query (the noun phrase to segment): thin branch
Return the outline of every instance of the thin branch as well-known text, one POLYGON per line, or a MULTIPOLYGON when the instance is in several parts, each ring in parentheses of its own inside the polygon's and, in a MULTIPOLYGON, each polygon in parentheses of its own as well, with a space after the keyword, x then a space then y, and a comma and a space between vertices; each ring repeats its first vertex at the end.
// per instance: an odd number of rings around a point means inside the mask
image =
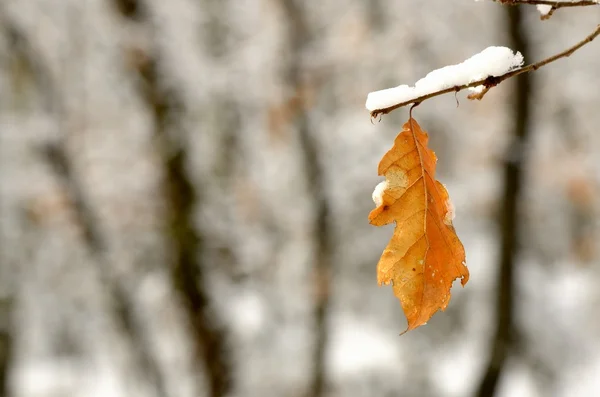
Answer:
POLYGON ((537 0, 492 0, 505 5, 519 5, 523 4, 532 5, 545 5, 552 6, 553 9, 556 9, 570 7, 577 7, 596 6, 600 5, 597 1, 591 0, 584 0, 567 2, 563 1, 537 0))
POLYGON ((536 0, 493 0, 494 2, 498 2, 505 5, 514 6, 523 4, 527 5, 548 6, 552 7, 546 12, 540 11, 542 14, 539 19, 545 20, 549 19, 553 15, 555 11, 561 8, 583 7, 590 6, 600 5, 600 3, 596 0, 565 1, 536 0))
POLYGON ((60 141, 56 143, 47 143, 39 148, 40 153, 45 161, 65 188, 79 225, 82 228, 84 240, 88 248, 93 254, 98 255, 105 250, 105 240, 97 226, 98 221, 84 193, 80 182, 74 174, 74 170, 65 148, 64 142, 60 141))
POLYGON ((372 118, 389 113, 392 111, 410 104, 419 102, 448 93, 461 91, 465 89, 482 85, 488 89, 495 86, 508 79, 516 76, 536 70, 561 58, 568 57, 580 48, 592 41, 600 34, 600 25, 598 25, 593 32, 581 41, 560 53, 540 61, 536 63, 530 64, 521 68, 512 70, 500 76, 491 76, 474 82, 437 91, 382 109, 376 109, 370 112, 372 118))
MULTIPOLYGON (((103 236, 97 226, 98 222, 86 198, 79 180, 75 176, 71 162, 65 148, 65 144, 62 139, 55 143, 48 143, 39 147, 39 153, 58 179, 64 186, 70 200, 79 225, 82 229, 86 245, 93 254, 97 254, 103 250, 105 245, 103 236)), ((56 88, 51 71, 47 67, 25 33, 1 9, 0 14, 0 22, 4 28, 4 32, 9 39, 10 51, 32 71, 32 78, 42 97, 44 108, 48 113, 62 117, 62 100, 56 88)))

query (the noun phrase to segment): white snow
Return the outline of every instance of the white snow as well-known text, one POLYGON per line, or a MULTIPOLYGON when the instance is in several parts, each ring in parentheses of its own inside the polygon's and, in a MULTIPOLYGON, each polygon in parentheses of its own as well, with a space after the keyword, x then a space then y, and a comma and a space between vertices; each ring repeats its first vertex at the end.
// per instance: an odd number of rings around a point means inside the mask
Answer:
POLYGON ((552 9, 552 6, 550 5, 538 5, 536 6, 541 15, 544 16, 548 15, 552 9))
POLYGON ((447 210, 447 211, 444 217, 443 222, 447 225, 452 225, 452 221, 454 220, 455 216, 455 207, 449 197, 446 202, 447 210))
POLYGON ((372 194, 372 198, 377 207, 378 207, 382 204, 383 200, 382 196, 384 191, 388 186, 387 181, 381 181, 375 188, 372 194))
POLYGON ((485 87, 484 85, 478 85, 480 86, 470 87, 469 86, 469 90, 473 92, 475 94, 480 94, 484 91, 485 87))
POLYGON ((514 53, 511 49, 505 47, 491 46, 459 64, 446 66, 431 72, 416 82, 415 86, 402 85, 395 87, 369 93, 366 102, 366 108, 370 111, 385 108, 442 90, 471 83, 492 76, 499 76, 523 65, 523 56, 518 52, 514 53))

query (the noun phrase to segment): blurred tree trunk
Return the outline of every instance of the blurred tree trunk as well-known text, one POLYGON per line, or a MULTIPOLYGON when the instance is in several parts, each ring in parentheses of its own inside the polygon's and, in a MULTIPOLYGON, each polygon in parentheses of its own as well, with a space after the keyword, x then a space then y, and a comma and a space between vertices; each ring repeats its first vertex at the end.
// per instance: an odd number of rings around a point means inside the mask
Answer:
POLYGON ((12 356, 11 311, 12 302, 8 299, 2 299, 0 302, 0 397, 8 397, 10 394, 8 378, 10 370, 12 356))
MULTIPOLYGON (((489 397, 495 394, 502 374, 514 343, 515 331, 515 264, 517 260, 519 247, 520 215, 519 209, 522 198, 522 190, 524 179, 524 171, 527 161, 531 116, 532 73, 525 73, 516 77, 512 112, 513 128, 513 140, 505 156, 504 165, 504 190, 500 214, 500 233, 501 237, 498 282, 496 296, 496 307, 495 314, 496 328, 489 348, 490 356, 476 394, 479 397, 489 397)), ((518 6, 504 7, 507 14, 511 49, 519 51, 527 58, 530 46, 527 35, 523 8, 518 6)))
POLYGON ((306 83, 306 73, 303 73, 303 52, 310 40, 309 28, 304 9, 304 3, 296 0, 282 0, 282 6, 286 17, 289 48, 291 53, 285 68, 285 76, 290 95, 295 95, 299 100, 297 116, 293 119, 299 135, 301 154, 306 172, 309 194, 314 206, 314 221, 311 232, 315 253, 312 271, 314 287, 314 304, 313 315, 315 339, 313 349, 311 381, 308 393, 310 397, 320 397, 325 394, 327 383, 325 362, 328 345, 328 315, 330 303, 333 251, 331 216, 330 205, 326 196, 322 159, 319 152, 320 144, 312 133, 308 113, 307 105, 303 93, 303 88, 306 83))
MULTIPOLYGON (((134 66, 141 83, 139 87, 141 97, 152 116, 158 151, 161 157, 164 175, 163 190, 166 209, 166 238, 168 242, 171 256, 169 269, 174 290, 178 295, 194 334, 192 337, 200 367, 205 369, 211 397, 221 397, 226 395, 232 390, 233 384, 232 363, 229 354, 228 334, 218 314, 213 309, 207 287, 204 258, 204 237, 196 226, 194 216, 202 204, 200 190, 195 186, 188 169, 187 137, 181 123, 174 122, 185 113, 186 105, 179 92, 166 84, 161 78, 162 56, 153 45, 154 52, 140 53, 140 49, 130 49, 136 57, 134 66)), ((133 23, 140 22, 150 26, 148 5, 142 1, 130 0, 112 0, 123 17, 133 23)))
POLYGON ((60 129, 61 136, 57 141, 47 142, 36 148, 39 155, 66 193, 68 204, 75 215, 75 221, 82 231, 82 240, 91 257, 95 272, 107 291, 111 301, 117 326, 131 347, 137 365, 149 383, 153 385, 159 396, 163 397, 167 395, 162 377, 157 363, 146 344, 143 330, 144 326, 136 316, 133 302, 121 280, 115 278, 107 254, 106 239, 101 232, 101 222, 90 202, 77 171, 67 150, 66 138, 67 134, 64 119, 64 98, 54 77, 42 58, 31 45, 28 36, 1 10, 0 21, 4 26, 5 33, 9 38, 11 55, 20 62, 23 68, 31 72, 29 77, 33 80, 33 84, 41 98, 45 110, 54 117, 60 129))

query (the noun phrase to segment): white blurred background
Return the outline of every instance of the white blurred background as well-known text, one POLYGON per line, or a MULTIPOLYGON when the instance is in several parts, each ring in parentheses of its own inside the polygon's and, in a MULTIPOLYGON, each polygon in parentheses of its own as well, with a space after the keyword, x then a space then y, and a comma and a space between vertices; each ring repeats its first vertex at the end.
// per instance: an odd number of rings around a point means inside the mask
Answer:
POLYGON ((523 52, 527 64, 557 53, 586 37, 600 21, 600 6, 558 10, 550 20, 541 21, 535 6, 505 6, 491 1, 453 0, 62 0, 3 0, 0 4, 0 376, 1 396, 29 397, 246 396, 326 397, 415 396, 589 397, 600 394, 600 46, 598 41, 523 78, 509 80, 492 89, 482 101, 470 102, 463 93, 429 99, 413 111, 438 157, 438 179, 446 184, 456 208, 455 226, 466 250, 471 279, 464 289, 455 284, 450 306, 423 327, 398 337, 406 326, 401 308, 390 287, 377 287, 375 265, 393 230, 368 225, 372 191, 378 182, 377 165, 409 114, 402 108, 372 123, 364 106, 367 92, 415 81, 436 68, 459 62, 491 45, 505 45, 523 52))

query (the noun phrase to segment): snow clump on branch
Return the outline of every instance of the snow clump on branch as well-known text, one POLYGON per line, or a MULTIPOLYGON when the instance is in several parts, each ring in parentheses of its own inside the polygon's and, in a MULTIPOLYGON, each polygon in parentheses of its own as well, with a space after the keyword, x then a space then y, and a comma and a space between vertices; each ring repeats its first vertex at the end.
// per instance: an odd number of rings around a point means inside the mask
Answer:
POLYGON ((379 109, 383 109, 433 93, 454 87, 464 86, 474 82, 483 80, 490 76, 497 77, 523 65, 523 57, 520 52, 514 52, 506 47, 491 46, 459 64, 442 67, 431 72, 416 82, 415 86, 402 85, 395 87, 369 93, 366 102, 366 108, 371 112, 379 109))

